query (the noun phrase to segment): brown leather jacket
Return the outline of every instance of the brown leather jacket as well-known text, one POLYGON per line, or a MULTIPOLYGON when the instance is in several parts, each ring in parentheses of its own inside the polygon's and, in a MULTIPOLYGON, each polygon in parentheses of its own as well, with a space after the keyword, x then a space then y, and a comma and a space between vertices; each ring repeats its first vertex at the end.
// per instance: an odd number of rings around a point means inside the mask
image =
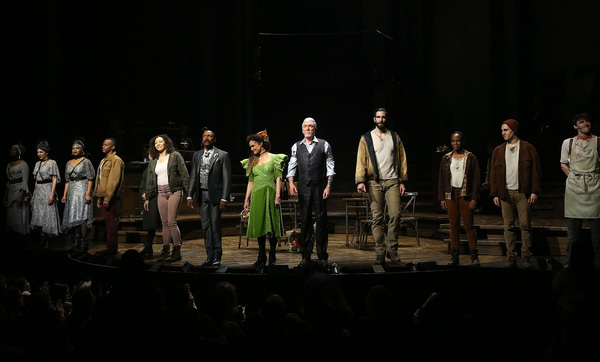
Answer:
MULTIPOLYGON (((524 193, 528 196, 532 193, 537 193, 541 192, 541 180, 542 174, 538 154, 533 145, 520 139, 518 171, 519 192, 524 193)), ((506 166, 505 155, 507 142, 496 147, 493 152, 491 160, 490 181, 490 197, 498 197, 501 199, 505 199, 507 195, 506 184, 506 166)))

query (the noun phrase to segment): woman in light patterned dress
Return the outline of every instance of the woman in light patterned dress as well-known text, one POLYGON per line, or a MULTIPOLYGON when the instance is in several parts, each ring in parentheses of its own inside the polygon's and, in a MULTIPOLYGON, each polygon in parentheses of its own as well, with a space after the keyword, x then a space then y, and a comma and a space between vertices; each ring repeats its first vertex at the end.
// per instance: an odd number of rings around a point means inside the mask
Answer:
POLYGON ((60 229, 60 221, 57 204, 56 187, 61 181, 59 170, 56 161, 49 159, 50 146, 47 141, 40 141, 37 146, 37 155, 39 159, 34 168, 33 173, 35 185, 31 203, 32 207, 31 229, 40 230, 40 240, 43 246, 47 248, 52 238, 58 236, 60 229))
POLYGON ((72 159, 67 162, 65 169, 65 186, 62 201, 65 205, 61 230, 64 233, 72 233, 74 238, 72 251, 81 251, 86 252, 88 248, 87 234, 92 225, 93 219, 92 194, 93 188, 93 182, 95 178, 95 170, 90 160, 85 155, 85 146, 84 139, 75 139, 72 145, 72 159))
POLYGON ((25 152, 24 146, 20 144, 16 144, 11 147, 10 152, 11 161, 7 166, 6 170, 7 180, 7 186, 3 202, 6 209, 6 216, 7 230, 16 234, 21 237, 29 234, 30 213, 29 200, 30 195, 28 187, 29 175, 29 165, 22 159, 25 152))

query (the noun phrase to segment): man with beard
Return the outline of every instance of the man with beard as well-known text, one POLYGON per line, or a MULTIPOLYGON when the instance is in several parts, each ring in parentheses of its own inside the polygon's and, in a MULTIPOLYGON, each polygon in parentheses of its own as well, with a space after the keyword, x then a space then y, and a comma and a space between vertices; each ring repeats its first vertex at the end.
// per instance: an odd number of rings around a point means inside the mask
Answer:
POLYGON ((590 115, 586 113, 579 113, 572 118, 573 126, 577 131, 577 135, 573 138, 565 139, 562 145, 561 154, 561 168, 567 176, 565 191, 564 211, 568 228, 567 263, 571 263, 571 253, 573 244, 579 240, 582 228, 582 220, 588 220, 594 253, 594 262, 596 270, 600 270, 600 142, 599 137, 592 134, 592 120, 590 115))
POLYGON ((384 108, 375 109, 374 118, 375 128, 361 136, 358 149, 356 166, 355 181, 358 192, 363 193, 369 191, 372 215, 372 231, 375 243, 376 257, 375 264, 380 265, 384 264, 386 255, 394 263, 400 263, 398 252, 398 243, 401 203, 401 197, 405 191, 405 183, 407 179, 407 161, 404 146, 398 134, 388 129, 386 125, 389 112, 384 108), (388 224, 387 239, 384 230, 384 210, 387 205, 389 220, 388 224))
POLYGON ((204 235, 207 257, 202 266, 220 266, 222 256, 222 242, 221 211, 225 209, 229 200, 232 180, 230 159, 228 153, 214 146, 216 139, 215 132, 205 129, 202 138, 203 149, 195 152, 192 159, 188 191, 187 204, 189 208, 193 208, 193 199, 196 195, 200 210, 201 222, 204 235))

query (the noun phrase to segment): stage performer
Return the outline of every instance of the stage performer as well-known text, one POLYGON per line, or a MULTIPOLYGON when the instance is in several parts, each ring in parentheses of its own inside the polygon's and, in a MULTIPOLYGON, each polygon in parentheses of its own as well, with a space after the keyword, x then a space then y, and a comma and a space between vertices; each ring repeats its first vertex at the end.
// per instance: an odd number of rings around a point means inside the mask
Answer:
POLYGON ((594 254, 593 262, 596 270, 600 270, 600 142, 599 137, 592 134, 592 117, 587 113, 579 113, 572 118, 573 126, 577 132, 577 136, 563 140, 561 152, 561 168, 567 176, 564 201, 564 211, 568 229, 567 264, 571 263, 571 255, 573 244, 579 241, 584 220, 588 220, 594 254))
POLYGON ((405 191, 405 183, 407 179, 407 160, 404 146, 398 134, 387 128, 388 112, 385 108, 377 108, 374 113, 373 121, 375 125, 374 129, 361 136, 358 147, 355 176, 355 182, 357 186, 357 191, 361 193, 369 192, 372 215, 372 231, 374 239, 376 256, 375 264, 380 265, 384 264, 386 255, 392 263, 399 263, 398 244, 401 203, 401 197, 405 191), (384 212, 387 206, 389 219, 386 238, 384 221, 385 217, 384 212))
POLYGON ((313 118, 308 117, 303 120, 302 127, 303 139, 293 144, 291 148, 291 155, 289 163, 287 176, 288 180, 288 191, 291 196, 298 196, 301 213, 302 260, 297 267, 303 268, 310 262, 315 240, 318 260, 324 267, 328 268, 328 255, 327 251, 328 243, 327 220, 327 200, 330 196, 333 179, 335 172, 335 162, 330 144, 325 140, 316 137, 317 123, 313 118), (313 211, 315 219, 313 223, 313 211), (312 223, 317 224, 314 228, 312 223), (297 179, 297 187, 295 183, 297 179))
POLYGON ((276 154, 270 153, 271 145, 270 139, 265 130, 248 136, 246 140, 249 145, 251 152, 250 158, 240 161, 246 172, 248 183, 244 203, 244 211, 249 212, 249 217, 247 231, 247 238, 257 238, 259 249, 257 261, 253 265, 259 268, 267 264, 266 247, 266 239, 269 238, 270 248, 268 262, 269 267, 276 264, 276 254, 277 238, 282 236, 280 220, 280 211, 278 207, 281 201, 282 177, 288 157, 284 154, 276 154))
MULTIPOLYGON (((142 230, 147 231, 147 238, 144 243, 144 247, 140 254, 145 259, 153 258, 153 244, 157 229, 162 229, 162 223, 158 207, 157 197, 146 197, 146 190, 147 178, 149 167, 142 173, 142 178, 139 189, 141 194, 141 197, 144 202, 148 201, 148 208, 144 207, 142 223, 142 230)), ((152 160, 151 155, 148 155, 149 160, 152 160)), ((155 194, 154 190, 152 193, 155 194)))
POLYGON ((502 123, 501 128, 502 136, 505 142, 495 148, 491 159, 490 182, 490 197, 493 197, 494 204, 502 209, 502 214, 504 222, 504 236, 508 257, 504 267, 509 268, 516 268, 515 237, 515 222, 518 215, 522 242, 521 252, 522 266, 526 269, 531 269, 533 266, 531 262, 531 207, 537 200, 537 195, 541 190, 541 180, 542 174, 538 154, 533 145, 520 139, 517 135, 519 130, 519 122, 513 119, 508 119, 502 123))
POLYGON ((450 241, 452 258, 447 265, 454 266, 459 265, 459 236, 461 225, 461 217, 467 236, 471 258, 471 265, 480 266, 478 255, 477 236, 473 224, 473 213, 478 204, 481 178, 477 157, 464 148, 465 142, 464 134, 460 131, 454 131, 451 136, 451 146, 453 150, 443 156, 440 164, 438 180, 438 195, 441 208, 447 211, 450 225, 450 241))
POLYGON ((41 242, 44 247, 48 247, 52 239, 59 235, 60 231, 60 219, 57 204, 57 196, 56 192, 57 184, 61 182, 60 174, 57 162, 49 158, 50 147, 47 141, 42 141, 37 144, 37 155, 39 159, 34 168, 33 172, 35 183, 35 187, 32 198, 32 210, 31 227, 37 229, 41 229, 41 242))
POLYGON ((113 138, 108 138, 103 141, 102 147, 102 151, 105 156, 101 161, 96 172, 95 188, 94 195, 97 199, 97 206, 101 211, 105 222, 107 243, 104 249, 97 254, 107 256, 115 256, 118 252, 118 217, 120 200, 123 190, 124 168, 124 161, 116 154, 116 140, 113 138))
POLYGON ((176 222, 184 191, 187 191, 189 180, 189 174, 182 155, 176 151, 172 140, 165 133, 152 138, 149 144, 150 161, 147 170, 144 208, 145 212, 150 210, 150 200, 156 196, 162 227, 163 249, 157 261, 174 262, 181 260, 181 232, 176 222), (173 243, 173 252, 169 251, 171 242, 173 243))
POLYGON ((22 238, 30 233, 30 206, 29 201, 30 195, 29 186, 29 167, 23 158, 26 150, 22 144, 16 144, 11 147, 9 155, 11 159, 6 168, 7 184, 4 200, 4 205, 6 208, 6 222, 7 230, 15 234, 20 238, 22 238))
POLYGON ((222 243, 221 211, 226 209, 230 196, 232 179, 230 158, 228 152, 214 146, 217 140, 215 132, 205 128, 202 137, 202 148, 193 154, 189 183, 187 202, 188 208, 193 208, 193 198, 195 197, 199 205, 206 252, 207 256, 202 266, 220 266, 223 254, 222 243))
POLYGON ((63 212, 62 231, 68 233, 74 232, 74 241, 72 251, 88 251, 88 242, 87 237, 89 229, 92 227, 93 217, 92 194, 93 184, 95 177, 95 170, 90 160, 86 157, 85 150, 85 139, 79 138, 73 141, 71 149, 72 159, 66 163, 65 174, 65 184, 63 196, 61 201, 66 205, 63 212))

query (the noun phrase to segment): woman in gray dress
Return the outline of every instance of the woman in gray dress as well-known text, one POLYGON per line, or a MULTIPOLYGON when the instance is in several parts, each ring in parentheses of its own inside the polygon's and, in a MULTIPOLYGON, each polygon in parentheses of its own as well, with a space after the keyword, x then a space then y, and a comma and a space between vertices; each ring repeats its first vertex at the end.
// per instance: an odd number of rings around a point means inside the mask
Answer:
POLYGON ((6 172, 8 182, 3 202, 6 209, 6 220, 7 230, 14 233, 19 236, 24 236, 29 234, 30 213, 29 200, 30 195, 28 187, 29 175, 29 165, 22 159, 26 149, 20 144, 16 144, 11 147, 10 152, 11 162, 7 165, 6 172))
POLYGON ((63 215, 63 220, 61 229, 63 233, 72 233, 74 237, 73 247, 72 251, 87 251, 88 247, 87 237, 88 231, 92 227, 93 217, 92 196, 93 186, 93 182, 95 178, 95 170, 90 160, 85 157, 85 145, 83 139, 75 139, 72 145, 72 159, 67 162, 65 169, 65 184, 64 193, 61 201, 65 204, 63 215))
POLYGON ((51 238, 58 236, 60 229, 60 222, 57 204, 56 203, 56 190, 57 184, 61 182, 59 170, 56 161, 49 159, 50 146, 47 141, 40 141, 37 146, 37 155, 39 159, 34 168, 33 173, 35 185, 31 203, 32 207, 31 229, 40 229, 41 235, 41 242, 44 247, 48 247, 51 238))

